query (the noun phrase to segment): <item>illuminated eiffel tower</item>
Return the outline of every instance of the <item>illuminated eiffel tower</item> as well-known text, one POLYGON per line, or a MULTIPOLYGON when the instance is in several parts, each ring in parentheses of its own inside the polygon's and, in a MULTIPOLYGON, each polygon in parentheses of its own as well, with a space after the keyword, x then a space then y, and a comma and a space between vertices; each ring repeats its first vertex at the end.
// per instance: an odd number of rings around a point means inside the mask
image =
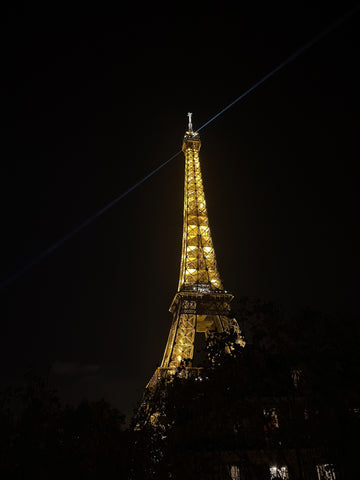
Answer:
POLYGON ((192 114, 188 112, 189 122, 183 141, 182 148, 185 155, 184 217, 180 275, 178 288, 169 310, 173 315, 172 325, 170 331, 161 366, 156 370, 150 382, 152 385, 158 379, 171 372, 181 365, 187 364, 187 370, 197 370, 196 359, 194 355, 194 347, 197 336, 207 337, 210 332, 222 332, 234 329, 238 336, 238 343, 245 345, 236 320, 229 317, 230 311, 230 303, 233 298, 231 294, 224 290, 218 270, 209 224, 200 166, 199 153, 201 143, 199 134, 193 131, 191 119, 192 114))

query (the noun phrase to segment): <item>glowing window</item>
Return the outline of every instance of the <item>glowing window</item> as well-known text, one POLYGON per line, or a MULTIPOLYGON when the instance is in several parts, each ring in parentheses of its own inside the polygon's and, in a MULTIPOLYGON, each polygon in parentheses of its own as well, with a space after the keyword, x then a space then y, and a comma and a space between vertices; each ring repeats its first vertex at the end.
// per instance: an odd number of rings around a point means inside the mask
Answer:
POLYGON ((235 465, 231 465, 229 468, 229 471, 231 480, 240 480, 240 470, 239 466, 235 465))
POLYGON ((263 412, 265 419, 265 431, 273 430, 279 428, 278 417, 277 413, 276 408, 267 408, 263 410, 263 412))
POLYGON ((351 414, 355 416, 356 418, 360 418, 360 409, 358 408, 350 408, 349 410, 351 414))
POLYGON ((287 480, 289 479, 288 470, 286 466, 276 467, 278 466, 274 466, 270 467, 270 479, 273 480, 287 480))
POLYGON ((319 465, 316 465, 317 474, 318 476, 318 480, 336 480, 334 465, 330 464, 323 464, 319 465))

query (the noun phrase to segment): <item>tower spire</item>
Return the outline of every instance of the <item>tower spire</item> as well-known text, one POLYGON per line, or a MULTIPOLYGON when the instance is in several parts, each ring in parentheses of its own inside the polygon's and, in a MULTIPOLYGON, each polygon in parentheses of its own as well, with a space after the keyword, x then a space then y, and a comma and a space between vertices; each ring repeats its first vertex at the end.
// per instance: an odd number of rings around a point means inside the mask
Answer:
POLYGON ((223 288, 217 266, 215 254, 210 230, 202 179, 200 164, 199 153, 201 146, 200 136, 197 132, 193 133, 191 119, 191 113, 188 113, 189 121, 189 129, 185 134, 182 147, 185 157, 184 213, 181 263, 178 290, 199 290, 203 291, 218 290, 222 290, 223 288))
POLYGON ((193 113, 189 112, 187 114, 189 121, 188 125, 188 129, 189 133, 193 134, 192 119, 192 114, 193 113))

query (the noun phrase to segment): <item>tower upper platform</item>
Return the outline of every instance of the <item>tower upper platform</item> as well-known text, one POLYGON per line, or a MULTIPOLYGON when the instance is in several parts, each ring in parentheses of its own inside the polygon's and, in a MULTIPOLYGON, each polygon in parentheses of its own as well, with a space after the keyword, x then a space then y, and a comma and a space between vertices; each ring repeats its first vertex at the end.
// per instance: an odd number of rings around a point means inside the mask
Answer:
POLYGON ((182 149, 186 156, 186 149, 191 148, 195 149, 199 152, 201 145, 200 137, 199 133, 193 131, 192 120, 192 113, 188 112, 190 113, 187 114, 189 119, 188 128, 186 132, 185 133, 182 146, 182 149))

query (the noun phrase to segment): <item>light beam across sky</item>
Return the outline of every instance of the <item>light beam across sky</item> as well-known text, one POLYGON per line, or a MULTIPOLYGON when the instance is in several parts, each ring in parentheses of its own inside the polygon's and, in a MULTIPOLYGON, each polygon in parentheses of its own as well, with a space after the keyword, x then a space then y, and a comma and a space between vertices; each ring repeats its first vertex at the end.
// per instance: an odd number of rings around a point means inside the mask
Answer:
MULTIPOLYGON (((19 269, 3 279, 0 283, 0 291, 4 290, 15 282, 20 277, 47 257, 82 230, 136 189, 173 160, 180 155, 181 149, 125 191, 102 208, 97 211, 76 227, 40 253, 19 269)), ((330 33, 340 26, 360 9, 360 4, 359 4, 339 18, 288 57, 239 96, 198 128, 197 132, 201 131, 229 109, 266 81, 309 49, 330 33)))

